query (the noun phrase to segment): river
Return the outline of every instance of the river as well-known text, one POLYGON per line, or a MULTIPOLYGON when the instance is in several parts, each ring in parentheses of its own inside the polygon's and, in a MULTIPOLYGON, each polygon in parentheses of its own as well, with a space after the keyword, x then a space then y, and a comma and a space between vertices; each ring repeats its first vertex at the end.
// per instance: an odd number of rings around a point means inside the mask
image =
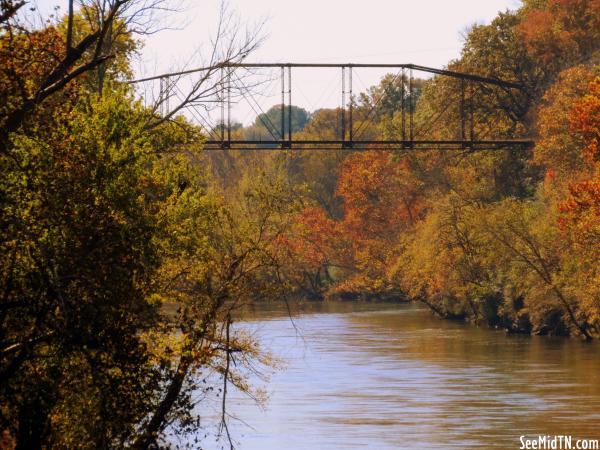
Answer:
MULTIPOLYGON (((417 449, 480 448, 519 449, 521 435, 570 435, 583 438, 600 438, 600 345, 581 342, 575 339, 521 336, 437 319, 426 310, 417 306, 374 303, 313 303, 302 306, 292 322, 279 308, 254 311, 239 326, 251 331, 263 345, 284 361, 285 367, 272 375, 266 387, 270 397, 263 410, 253 401, 235 392, 229 395, 229 411, 236 419, 230 419, 230 431, 241 450, 350 449, 417 449)), ((212 448, 210 438, 204 448, 212 448)))

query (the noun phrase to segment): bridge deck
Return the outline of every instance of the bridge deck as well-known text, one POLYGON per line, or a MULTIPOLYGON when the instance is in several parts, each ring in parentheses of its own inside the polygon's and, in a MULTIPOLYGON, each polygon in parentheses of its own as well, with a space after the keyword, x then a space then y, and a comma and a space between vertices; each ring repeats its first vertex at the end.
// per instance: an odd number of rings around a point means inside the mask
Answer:
POLYGON ((205 150, 220 150, 224 149, 241 150, 275 150, 280 149, 303 150, 337 150, 341 149, 354 150, 397 150, 402 149, 425 150, 458 150, 462 149, 483 150, 497 150, 507 148, 532 148, 535 142, 531 140, 518 140, 513 140, 395 140, 378 141, 370 140, 349 141, 335 140, 275 140, 267 141, 245 140, 206 140, 204 146, 205 150))

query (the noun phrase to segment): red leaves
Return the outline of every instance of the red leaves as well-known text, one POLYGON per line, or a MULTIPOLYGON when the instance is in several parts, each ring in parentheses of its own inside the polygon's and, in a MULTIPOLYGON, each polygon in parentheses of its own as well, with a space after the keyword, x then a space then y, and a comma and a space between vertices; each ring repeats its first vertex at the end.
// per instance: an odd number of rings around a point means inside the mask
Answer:
POLYGON ((600 177, 597 176, 593 179, 573 184, 570 189, 571 197, 561 205, 561 211, 570 215, 572 219, 577 219, 576 214, 593 208, 597 209, 597 214, 600 218, 600 177))
POLYGON ((587 251, 599 251, 600 241, 600 170, 593 179, 577 183, 570 186, 570 198, 566 201, 560 204, 561 217, 559 221, 560 228, 568 234, 571 240, 575 243, 585 247, 587 251))

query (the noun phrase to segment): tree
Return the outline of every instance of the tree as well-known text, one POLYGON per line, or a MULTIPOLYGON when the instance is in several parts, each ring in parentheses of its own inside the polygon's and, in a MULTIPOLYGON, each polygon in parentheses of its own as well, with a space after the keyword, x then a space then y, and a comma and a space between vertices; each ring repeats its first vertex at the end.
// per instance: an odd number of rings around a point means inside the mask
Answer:
POLYGON ((3 301, 0 375, 2 379, 2 428, 8 428, 17 441, 17 448, 39 448, 47 443, 70 446, 82 441, 105 447, 107 440, 120 440, 125 424, 140 420, 149 404, 135 393, 135 386, 144 385, 151 387, 154 379, 144 343, 136 336, 154 325, 158 313, 146 299, 145 291, 158 261, 151 237, 153 233, 153 207, 146 208, 143 202, 144 155, 150 140, 138 140, 139 118, 128 102, 116 95, 100 102, 78 103, 66 114, 57 114, 34 135, 21 135, 13 138, 12 158, 2 158, 3 231, 1 236, 3 301), (85 405, 85 397, 90 402, 87 414, 77 415, 85 405), (124 409, 122 400, 130 404, 124 409))
POLYGON ((344 215, 339 227, 348 238, 350 246, 347 250, 346 261, 341 265, 350 269, 345 281, 336 287, 337 291, 384 293, 390 289, 385 280, 385 274, 393 246, 399 234, 408 229, 419 218, 423 207, 420 196, 422 186, 411 170, 410 161, 406 158, 398 160, 391 158, 391 153, 380 151, 369 151, 353 154, 344 160, 337 189, 343 201, 344 215))
POLYGON ((39 448, 43 445, 92 448, 148 447, 160 439, 168 423, 183 431, 197 429, 191 394, 202 388, 206 367, 218 368, 226 382, 246 389, 243 380, 234 368, 225 369, 233 353, 239 365, 254 357, 263 362, 256 346, 234 333, 224 333, 237 307, 250 299, 281 296, 277 239, 286 230, 295 208, 294 194, 285 190, 282 181, 264 177, 248 181, 239 198, 226 201, 223 196, 208 189, 208 182, 194 161, 198 143, 181 126, 168 124, 148 133, 144 127, 146 111, 122 93, 104 93, 103 97, 79 103, 67 116, 54 119, 53 127, 33 136, 18 136, 12 155, 27 163, 27 173, 8 169, 1 185, 5 200, 2 222, 2 325, 0 371, 2 377, 0 426, 16 439, 18 448, 39 448))
POLYGON ((588 91, 575 102, 570 114, 570 132, 582 141, 582 157, 589 167, 582 173, 587 173, 589 178, 571 183, 569 187, 569 197, 559 205, 561 213, 560 225, 577 257, 573 258, 571 266, 572 278, 575 282, 574 292, 581 301, 584 309, 591 316, 590 320, 596 327, 597 332, 600 322, 600 294, 597 281, 600 277, 597 262, 600 257, 600 230, 598 218, 600 214, 600 154, 599 150, 600 110, 600 78, 596 77, 589 85, 588 91))
POLYGON ((476 95, 477 109, 486 115, 500 116, 507 120, 506 126, 514 132, 520 131, 516 127, 528 121, 527 115, 537 96, 547 88, 548 83, 556 73, 530 56, 525 48, 517 30, 521 20, 518 13, 502 12, 488 25, 475 25, 468 32, 459 60, 452 63, 449 67, 456 70, 519 83, 523 88, 519 90, 493 86, 478 86, 476 95))
MULTIPOLYGON (((134 38, 132 29, 128 28, 126 22, 127 18, 117 16, 109 26, 102 46, 104 52, 112 56, 108 59, 101 63, 93 70, 87 71, 82 78, 90 91, 102 94, 104 86, 107 82, 114 82, 133 78, 133 73, 130 66, 130 59, 139 49, 142 43, 134 38)), ((71 40, 75 42, 80 41, 95 30, 102 26, 105 12, 98 4, 83 5, 79 10, 71 16, 64 17, 57 27, 65 41, 70 30, 72 34, 71 40)), ((94 49, 89 48, 82 54, 82 59, 92 59, 94 49)))
MULTIPOLYGON (((559 71, 565 66, 547 62, 524 43, 529 11, 534 8, 550 11, 560 3, 565 17, 555 22, 553 30, 568 26, 575 35, 595 33, 586 28, 596 19, 578 13, 581 2, 568 12, 567 2, 528 2, 522 11, 502 13, 489 25, 474 26, 467 36, 461 58, 450 65, 452 69, 521 82, 524 89, 513 91, 501 88, 465 89, 466 101, 473 105, 476 136, 514 137, 533 125, 537 125, 539 140, 533 154, 512 150, 484 153, 467 152, 454 155, 416 155, 421 169, 415 173, 430 186, 426 193, 426 215, 409 233, 402 234, 394 251, 393 264, 388 272, 389 281, 442 316, 464 319, 526 332, 581 335, 586 338, 597 337, 598 295, 593 281, 597 276, 593 261, 598 259, 598 244, 594 239, 594 226, 589 218, 594 217, 594 165, 588 162, 582 148, 594 148, 597 126, 593 119, 595 107, 588 86, 594 71, 587 64, 559 71), (585 231, 566 224, 580 213, 578 201, 582 206, 580 219, 585 231), (571 13, 582 22, 559 25, 571 13), (576 106, 587 92, 586 107, 576 106), (545 186, 539 186, 544 169, 547 173, 545 186), (575 236, 591 239, 579 244, 575 236)), ((461 94, 460 84, 437 77, 425 83, 415 114, 415 129, 420 130, 433 115, 440 117, 429 130, 437 137, 455 138, 458 134, 458 111, 446 106, 450 99, 457 100, 461 94)), ((554 58, 569 65, 591 57, 593 43, 588 40, 577 50, 576 58, 569 59, 563 54, 554 58)))
POLYGON ((340 256, 339 252, 344 243, 339 237, 336 222, 327 216, 326 212, 322 209, 317 207, 307 207, 295 216, 289 231, 280 237, 279 244, 286 255, 287 263, 284 267, 286 277, 302 296, 314 299, 322 299, 325 291, 334 282, 331 271, 340 263, 340 256))
POLYGON ((41 59, 47 63, 33 84, 22 83, 22 75, 8 66, 2 74, 14 88, 18 100, 10 105, 10 109, 6 110, 1 118, 0 143, 4 148, 8 143, 9 133, 17 130, 34 110, 47 99, 65 88, 69 83, 85 73, 95 69, 113 56, 110 52, 111 46, 107 44, 107 36, 116 19, 122 12, 128 11, 130 20, 145 14, 159 6, 158 4, 144 5, 134 0, 116 0, 105 5, 100 23, 81 36, 81 40, 74 42, 74 23, 73 0, 69 1, 69 14, 67 20, 65 41, 60 45, 57 39, 52 47, 36 47, 36 41, 41 32, 35 30, 29 31, 25 26, 9 21, 4 22, 7 31, 2 34, 2 60, 10 62, 15 55, 22 54, 19 47, 23 47, 37 49, 29 56, 36 60, 41 59))
MULTIPOLYGON (((277 105, 270 108, 266 113, 262 113, 258 115, 254 122, 254 127, 263 127, 279 136, 281 135, 282 114, 281 113, 281 105, 277 105)), ((291 108, 291 129, 294 133, 302 130, 309 120, 310 115, 305 109, 292 105, 291 108)), ((285 116, 283 127, 284 134, 286 137, 289 129, 289 120, 288 116, 289 112, 287 105, 284 110, 285 116)))
POLYGON ((401 110, 403 101, 407 113, 415 110, 425 81, 418 78, 410 80, 408 75, 400 73, 398 74, 387 74, 382 78, 378 84, 369 88, 366 93, 360 93, 358 100, 358 106, 368 110, 373 109, 377 121, 386 116, 390 117, 401 110), (412 93, 411 90, 411 82, 412 84, 412 93))
POLYGON ((3 0, 0 4, 0 24, 3 24, 9 21, 26 3, 26 1, 22 0, 15 1, 11 0, 3 0))
MULTIPOLYGON (((17 448, 113 448, 158 446, 168 424, 187 431, 197 422, 189 394, 205 379, 195 377, 209 366, 221 372, 224 383, 246 388, 243 377, 229 364, 234 356, 243 365, 254 357, 263 362, 255 344, 229 330, 234 307, 247 299, 279 292, 277 249, 274 243, 294 205, 289 196, 275 200, 277 189, 257 182, 236 205, 208 188, 209 182, 199 168, 199 152, 203 138, 199 130, 174 114, 160 117, 154 109, 142 107, 127 87, 113 84, 100 95, 86 85, 94 69, 113 58, 114 41, 105 49, 108 28, 125 24, 124 39, 139 30, 140 20, 163 3, 126 1, 107 2, 100 21, 81 22, 73 9, 60 27, 23 28, 8 9, 17 4, 2 2, 8 23, 0 36, 2 101, 0 123, 3 138, 0 156, 0 293, 0 429, 14 440, 17 448)), ((255 44, 239 41, 224 27, 219 39, 233 36, 224 53, 217 49, 213 56, 240 57, 255 44)), ((179 111, 212 87, 207 79, 200 79, 179 107, 179 111)), ((126 78, 128 50, 124 50, 122 64, 107 65, 103 77, 126 78)))
MULTIPOLYGON (((227 202, 220 196, 213 197, 201 189, 193 189, 198 181, 196 168, 188 166, 186 172, 187 186, 182 193, 172 192, 162 209, 159 225, 163 231, 160 235, 164 261, 158 272, 158 285, 153 297, 163 304, 176 306, 176 312, 164 317, 166 328, 154 330, 148 337, 151 341, 165 343, 155 351, 164 358, 162 384, 153 394, 153 406, 148 417, 133 435, 132 447, 144 449, 157 443, 167 427, 175 425, 181 432, 197 432, 198 418, 195 413, 192 395, 205 388, 206 371, 212 367, 223 376, 222 404, 222 423, 228 439, 225 399, 228 383, 244 390, 249 390, 241 369, 268 362, 255 343, 229 329, 236 309, 256 299, 280 299, 284 294, 285 285, 280 272, 279 239, 287 230, 296 207, 295 195, 282 178, 266 175, 244 181, 238 197, 227 202), (229 365, 232 360, 241 367, 235 370, 229 365)), ((157 168, 157 173, 164 173, 162 164, 157 168)), ((184 163, 186 158, 177 157, 184 163)))
POLYGON ((517 29, 521 36, 529 53, 540 60, 542 64, 554 66, 556 70, 569 65, 581 63, 591 57, 594 52, 598 50, 598 43, 600 39, 600 3, 596 0, 547 0, 537 5, 527 1, 522 13, 523 18, 517 29))
POLYGON ((534 150, 534 162, 545 168, 552 187, 562 195, 570 182, 589 173, 583 154, 581 150, 584 145, 580 135, 571 132, 570 123, 571 113, 574 103, 584 95, 593 76, 591 70, 586 66, 580 65, 564 70, 559 76, 556 82, 543 97, 538 116, 538 130, 540 137, 534 150))

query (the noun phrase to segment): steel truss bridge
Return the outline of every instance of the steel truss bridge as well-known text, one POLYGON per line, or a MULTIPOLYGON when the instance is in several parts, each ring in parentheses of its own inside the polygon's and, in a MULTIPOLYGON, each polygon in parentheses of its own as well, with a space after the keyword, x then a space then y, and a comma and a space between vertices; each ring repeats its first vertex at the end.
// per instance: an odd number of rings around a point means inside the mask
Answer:
POLYGON ((292 150, 304 149, 319 150, 336 150, 343 149, 354 150, 377 149, 384 150, 405 149, 424 150, 429 149, 448 150, 461 149, 484 150, 495 150, 507 148, 531 148, 535 142, 529 139, 500 139, 477 136, 473 102, 477 87, 499 87, 505 90, 523 90, 522 86, 515 82, 454 71, 433 68, 412 64, 375 64, 277 63, 223 63, 213 66, 163 74, 132 81, 133 84, 160 81, 160 91, 159 96, 160 112, 163 116, 169 113, 169 98, 175 84, 171 80, 188 75, 199 74, 207 80, 215 74, 218 81, 213 84, 212 95, 203 96, 204 102, 197 97, 193 103, 220 113, 220 120, 213 124, 199 112, 194 114, 208 137, 204 144, 205 150, 273 150, 277 149, 292 150), (301 68, 308 69, 333 69, 341 71, 340 99, 341 103, 338 113, 339 136, 333 139, 304 139, 292 130, 292 70, 301 68), (401 98, 398 114, 401 123, 395 139, 375 138, 363 138, 365 120, 371 119, 379 102, 387 95, 386 90, 357 125, 353 86, 353 72, 359 69, 381 69, 395 73, 391 83, 400 80, 401 98), (457 131, 458 139, 437 139, 418 136, 415 130, 414 72, 430 74, 455 80, 460 86, 460 96, 450 102, 459 103, 452 106, 458 112, 457 131), (238 92, 237 97, 252 101, 251 87, 243 86, 243 81, 235 72, 240 70, 251 71, 262 69, 279 71, 281 123, 275 125, 258 105, 259 111, 252 107, 270 135, 270 139, 240 139, 233 137, 231 110, 232 106, 232 92, 238 92))

